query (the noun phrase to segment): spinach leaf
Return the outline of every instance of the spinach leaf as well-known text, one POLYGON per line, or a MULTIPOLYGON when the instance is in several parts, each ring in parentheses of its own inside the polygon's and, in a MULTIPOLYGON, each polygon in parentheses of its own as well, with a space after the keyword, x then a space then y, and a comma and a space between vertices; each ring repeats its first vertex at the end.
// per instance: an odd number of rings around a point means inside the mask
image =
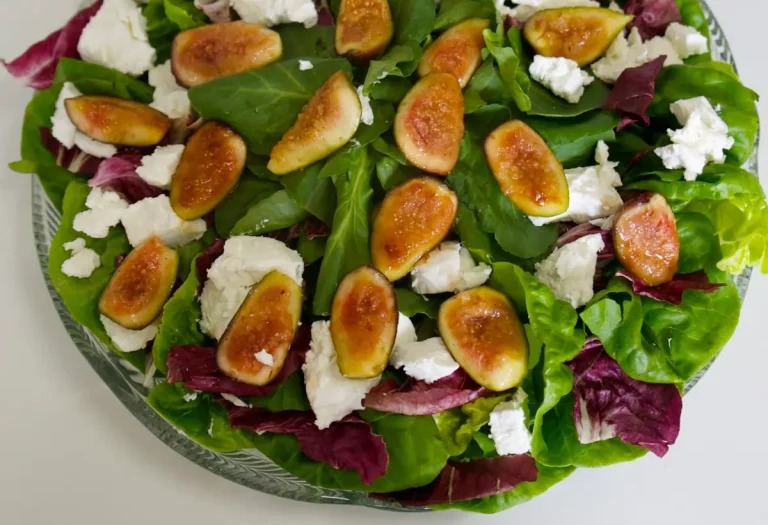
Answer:
POLYGON ((492 0, 445 0, 440 3, 439 11, 433 29, 438 30, 446 29, 470 18, 486 18, 495 19, 496 10, 492 0))
POLYGON ((110 68, 77 60, 65 58, 60 60, 54 79, 54 87, 62 84, 67 81, 72 82, 84 95, 106 95, 133 100, 144 103, 150 103, 153 98, 154 89, 144 82, 110 68))
POLYGON ((262 200, 251 205, 244 216, 235 224, 230 233, 232 235, 259 235, 287 228, 308 218, 309 214, 294 201, 285 190, 280 190, 262 200))
POLYGON ((320 219, 327 224, 331 224, 336 206, 336 192, 332 180, 328 178, 321 178, 320 174, 323 164, 319 162, 301 170, 279 178, 289 196, 302 208, 309 213, 320 219))
POLYGON ((281 189, 281 185, 275 182, 261 179, 257 177, 250 171, 245 171, 241 177, 235 189, 230 194, 215 210, 214 218, 216 229, 220 236, 225 238, 230 236, 230 232, 235 225, 245 214, 250 207, 272 195, 281 189))
POLYGON ((383 156, 376 162, 376 171, 379 182, 384 190, 388 191, 400 184, 409 178, 419 175, 418 170, 411 166, 404 166, 391 157, 383 156))
POLYGON ((375 82, 368 87, 368 93, 372 100, 378 100, 396 103, 401 101, 412 87, 412 83, 408 79, 395 76, 389 76, 375 82))
POLYGON ((424 296, 405 288, 396 288, 397 304, 398 311, 409 318, 421 314, 425 315, 432 319, 437 319, 440 307, 442 301, 440 296, 432 296, 428 297, 424 296))
POLYGON ((272 412, 287 411, 295 410, 298 411, 307 411, 311 410, 306 394, 303 375, 300 373, 295 373, 270 394, 266 396, 252 397, 245 398, 245 401, 252 406, 264 408, 272 412))
POLYGON ((193 0, 164 0, 164 7, 166 15, 170 21, 174 23, 182 31, 196 28, 210 23, 209 19, 203 12, 195 6, 193 0))
POLYGON ((422 50, 420 45, 414 41, 407 41, 403 44, 394 46, 387 51, 383 56, 376 60, 371 61, 369 67, 364 83, 363 93, 367 95, 372 94, 374 87, 389 77, 408 77, 414 73, 422 56, 422 50))
POLYGON ((483 32, 487 49, 498 65, 500 76, 502 80, 502 90, 507 98, 511 98, 522 112, 529 112, 532 108, 531 100, 527 94, 531 86, 531 81, 524 69, 519 51, 511 47, 504 47, 504 35, 488 29, 483 32))
POLYGON ((300 72, 294 60, 282 61, 263 68, 216 80, 190 89, 189 96, 194 109, 205 118, 219 120, 233 127, 246 141, 251 151, 259 155, 268 155, 272 148, 293 124, 301 110, 311 97, 331 75, 341 70, 351 74, 351 68, 347 60, 320 58, 313 60, 313 69, 300 72))
POLYGON ((447 178, 447 182, 454 190, 463 204, 476 213, 482 227, 487 233, 494 234, 497 242, 504 250, 512 255, 525 259, 538 257, 550 251, 558 236, 558 227, 551 225, 543 227, 535 227, 530 221, 501 191, 487 164, 481 147, 473 142, 467 134, 462 142, 459 162, 454 170, 447 178))
POLYGON ((327 238, 317 238, 309 240, 302 236, 299 240, 297 250, 307 266, 308 266, 321 259, 324 255, 327 243, 327 238))
POLYGON ((544 139, 558 158, 567 167, 574 167, 592 164, 592 160, 597 143, 601 141, 612 142, 615 137, 614 129, 619 123, 619 117, 612 112, 600 111, 595 111, 570 118, 525 118, 526 123, 535 129, 544 139))
POLYGON ((469 250, 475 260, 490 264, 494 262, 514 262, 512 257, 503 251, 492 235, 483 230, 475 213, 467 206, 460 202, 456 219, 454 226, 454 230, 460 239, 464 247, 469 250))
POLYGON ((301 24, 287 24, 276 27, 276 31, 280 34, 283 46, 282 60, 304 58, 313 58, 317 57, 326 58, 332 58, 336 57, 334 37, 334 28, 331 26, 324 26, 318 25, 311 28, 306 28, 301 24))
POLYGON ((383 134, 391 129, 395 116, 395 109, 391 103, 385 101, 373 100, 370 105, 374 115, 374 120, 372 124, 368 125, 361 123, 352 143, 356 142, 358 146, 364 146, 371 143, 383 134))
POLYGON ((389 3, 395 30, 393 41, 397 45, 408 42, 422 43, 430 34, 436 18, 436 8, 434 0, 389 0, 389 3))
POLYGON ((334 214, 332 230, 322 263, 313 304, 313 313, 320 316, 329 314, 332 300, 339 282, 350 271, 359 266, 369 264, 370 260, 369 242, 372 190, 371 185, 372 167, 368 147, 355 148, 355 158, 350 161, 348 172, 333 178, 338 196, 338 206, 334 214))
POLYGON ((194 259, 208 246, 216 239, 217 235, 214 228, 209 227, 200 239, 190 242, 176 249, 179 259, 179 268, 177 278, 182 281, 186 280, 189 275, 194 259))

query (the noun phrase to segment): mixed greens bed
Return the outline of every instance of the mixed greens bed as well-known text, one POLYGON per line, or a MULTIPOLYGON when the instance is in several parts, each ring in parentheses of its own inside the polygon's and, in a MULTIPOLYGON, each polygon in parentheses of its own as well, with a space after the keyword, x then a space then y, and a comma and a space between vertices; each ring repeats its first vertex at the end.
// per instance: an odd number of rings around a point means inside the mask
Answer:
POLYGON ((757 95, 742 84, 731 65, 711 60, 707 22, 699 0, 517 0, 333 0, 329 3, 309 0, 102 0, 85 10, 5 67, 37 91, 26 110, 17 172, 36 174, 62 219, 47 261, 51 280, 73 318, 145 375, 149 405, 188 437, 216 453, 256 448, 288 472, 318 487, 356 491, 411 506, 493 513, 530 500, 582 467, 605 466, 667 451, 679 434, 683 387, 714 359, 736 329, 742 302, 731 278, 754 266, 768 273, 768 205, 758 179, 740 167, 751 157, 758 132, 757 95))

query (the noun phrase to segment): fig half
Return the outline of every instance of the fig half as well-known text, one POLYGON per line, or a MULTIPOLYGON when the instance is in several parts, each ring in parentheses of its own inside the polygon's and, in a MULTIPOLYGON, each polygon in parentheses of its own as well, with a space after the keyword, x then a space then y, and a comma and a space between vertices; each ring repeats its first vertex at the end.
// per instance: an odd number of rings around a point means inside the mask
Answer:
POLYGON ((448 175, 458 162, 460 145, 464 132, 464 103, 460 85, 456 77, 448 73, 434 73, 424 77, 409 91, 401 102, 396 115, 394 126, 394 136, 399 148, 408 161, 423 171, 440 175, 448 175))
POLYGON ((251 290, 222 337, 217 348, 217 363, 222 372, 228 376, 253 386, 263 386, 272 381, 282 368, 298 328, 302 310, 302 289, 294 279, 274 270, 257 283, 251 290))
POLYGON ((569 190, 563 167, 544 140, 530 127, 522 121, 514 120, 501 125, 488 136, 485 142, 485 152, 490 167, 503 193, 521 210, 529 216, 550 217, 566 212, 569 204, 569 190))
POLYGON ((328 156, 339 149, 354 136, 359 126, 362 113, 362 107, 356 91, 344 71, 338 71, 327 80, 311 98, 299 115, 295 123, 272 149, 268 169, 276 175, 283 175, 303 168, 328 156))
POLYGON ((526 375, 528 367, 528 345, 523 326, 510 302, 505 295, 488 287, 482 286, 458 294, 441 305, 438 322, 440 334, 454 358, 473 380, 489 390, 500 392, 518 386, 526 375))
POLYGON ((240 135, 225 125, 212 121, 206 123, 191 136, 185 148, 171 183, 170 201, 173 209, 180 218, 190 221, 205 216, 227 197, 239 180, 245 167, 247 152, 247 145, 240 135))
POLYGON ((549 57, 564 57, 572 60, 583 66, 590 64, 602 56, 620 33, 634 17, 610 9, 595 7, 572 7, 570 8, 550 9, 539 11, 528 20, 524 27, 524 35, 537 54, 549 57))
POLYGON ((170 296, 177 277, 179 258, 177 253, 166 246, 158 236, 152 236, 130 252, 119 266, 102 293, 98 306, 100 313, 124 328, 131 330, 140 330, 150 325, 159 315, 170 296))
POLYGON ((434 41, 426 50, 419 64, 418 72, 421 77, 434 73, 449 73, 456 77, 461 87, 465 88, 482 60, 481 54, 485 44, 482 32, 490 27, 490 21, 485 19, 470 19, 456 25, 449 29, 434 41))
POLYGON ((163 139, 171 127, 172 121, 164 114, 144 104, 128 100, 105 96, 80 96, 74 98, 66 99, 64 103, 68 116, 78 130, 92 139, 105 143, 123 146, 142 147, 154 146, 163 139))
POLYGON ((377 57, 389 44, 393 38, 394 30, 390 8, 387 0, 341 0, 336 21, 335 46, 337 53, 353 61, 366 61, 377 57))
POLYGON ((615 217, 613 232, 614 246, 618 258, 624 267, 650 286, 657 286, 671 281, 677 272, 680 252, 680 247, 674 214, 663 195, 649 192, 644 193, 625 204, 615 217))
POLYGON ((413 268, 420 258, 437 246, 450 232, 458 210, 458 197, 447 185, 432 177, 418 177, 410 179, 389 191, 384 198, 374 219, 371 238, 371 245, 373 266, 393 282, 406 276, 413 268))
POLYGON ((363 266, 352 271, 342 280, 337 290, 332 304, 330 330, 337 356, 338 366, 342 375, 351 379, 369 379, 380 375, 386 367, 395 342, 398 320, 397 300, 394 289, 388 279, 378 271, 368 266, 363 266))
POLYGON ((250 70, 264 67, 280 59, 283 49, 281 38, 278 33, 258 24, 250 24, 240 21, 208 25, 181 32, 174 38, 171 53, 172 70, 179 84, 189 88, 226 76, 234 75, 250 70))

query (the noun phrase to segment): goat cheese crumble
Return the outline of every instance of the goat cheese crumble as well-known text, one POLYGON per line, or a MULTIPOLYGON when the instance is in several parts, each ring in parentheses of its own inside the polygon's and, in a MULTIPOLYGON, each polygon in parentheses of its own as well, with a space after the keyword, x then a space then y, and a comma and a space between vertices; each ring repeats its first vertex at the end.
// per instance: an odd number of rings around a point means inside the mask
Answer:
POLYGON ((586 236, 555 250, 547 259, 535 265, 535 275, 537 279, 551 289, 556 298, 570 303, 574 308, 578 308, 588 303, 594 295, 594 280, 596 273, 598 253, 605 247, 601 234, 586 236))
POLYGON ((187 117, 191 111, 191 105, 187 90, 178 84, 171 68, 171 61, 170 60, 149 70, 148 79, 150 85, 154 88, 153 101, 149 106, 162 112, 172 119, 187 117))
POLYGON ((362 109, 361 120, 362 123, 369 126, 373 124, 374 120, 374 114, 370 102, 370 97, 363 95, 363 86, 359 86, 356 90, 361 104, 362 109))
POLYGON ((129 206, 127 202, 117 193, 110 190, 104 190, 95 186, 90 192, 86 200, 85 204, 88 209, 79 213, 74 217, 73 230, 83 233, 92 238, 106 238, 110 228, 116 226, 121 220, 129 206))
POLYGON ((177 248, 202 237, 207 229, 207 225, 203 219, 188 221, 182 219, 173 211, 168 195, 160 195, 153 198, 147 198, 130 205, 123 215, 121 219, 130 243, 134 248, 155 234, 170 248, 177 248))
POLYGON ((531 450, 531 435, 527 427, 523 405, 527 397, 524 391, 518 388, 511 400, 498 404, 490 414, 490 423, 491 437, 495 444, 498 454, 503 456, 507 455, 524 454, 531 450))
POLYGON ((247 23, 256 23, 271 27, 277 25, 295 22, 303 24, 306 29, 318 24, 318 14, 313 0, 231 0, 231 4, 239 16, 247 23))
POLYGON ((443 243, 437 248, 431 251, 411 272, 412 280, 412 290, 423 295, 461 291, 480 286, 486 282, 490 276, 492 270, 490 266, 484 263, 475 263, 469 251, 462 247, 461 243, 449 241, 443 243))
POLYGON ((570 7, 600 7, 599 2, 592 0, 515 0, 511 3, 518 4, 514 8, 507 6, 505 0, 495 0, 495 4, 497 12, 501 17, 505 17, 509 16, 518 20, 525 22, 536 13, 540 10, 570 7))
POLYGON ((580 68, 577 62, 566 58, 558 57, 545 57, 541 55, 536 55, 529 69, 532 78, 551 90, 555 95, 573 104, 577 104, 585 92, 585 87, 593 83, 595 79, 580 68))
POLYGON ((64 244, 63 248, 71 253, 71 257, 63 262, 61 267, 62 273, 68 276, 78 278, 89 278, 97 268, 101 266, 100 257, 96 252, 86 247, 86 241, 82 238, 78 238, 70 242, 64 244))
POLYGON ((622 31, 607 50, 604 57, 592 64, 591 68, 595 76, 607 83, 614 83, 625 69, 637 67, 652 61, 662 56, 666 56, 664 66, 683 64, 682 59, 671 42, 664 37, 658 36, 644 42, 637 28, 633 28, 628 39, 622 31))
POLYGON ((300 60, 298 61, 299 65, 299 70, 301 71, 305 71, 310 70, 314 68, 314 66, 312 62, 307 60, 300 60))
POLYGON ((137 175, 149 184, 162 189, 166 189, 170 188, 172 178, 177 168, 185 148, 183 145, 158 146, 152 154, 142 157, 141 164, 136 170, 137 175))
POLYGON ((107 334, 120 351, 128 353, 138 351, 144 349, 149 342, 153 340, 159 331, 160 318, 142 330, 130 330, 125 328, 101 314, 100 319, 104 327, 107 334))
POLYGON ((673 21, 667 28, 664 38, 671 42, 681 59, 685 59, 695 55, 707 53, 709 50, 708 40, 706 36, 702 34, 693 27, 684 25, 673 21))

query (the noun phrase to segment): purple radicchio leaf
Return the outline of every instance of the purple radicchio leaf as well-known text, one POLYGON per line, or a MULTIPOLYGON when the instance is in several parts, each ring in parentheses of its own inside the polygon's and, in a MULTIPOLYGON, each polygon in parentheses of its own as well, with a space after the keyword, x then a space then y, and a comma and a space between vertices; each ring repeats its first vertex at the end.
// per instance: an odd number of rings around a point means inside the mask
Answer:
POLYGON ((643 122, 646 126, 650 125, 650 118, 647 112, 655 94, 655 81, 663 67, 666 57, 662 56, 641 66, 624 70, 618 78, 603 107, 607 110, 618 110, 623 113, 623 117, 617 129, 619 131, 634 123, 643 122))
POLYGON ((214 262, 222 255, 224 251, 225 241, 222 239, 215 239, 210 245, 206 247, 196 260, 196 270, 198 279, 202 285, 207 278, 207 275, 214 262))
POLYGON ((107 187, 123 195, 131 204, 144 199, 158 196, 162 194, 161 190, 150 185, 137 174, 136 170, 141 164, 142 154, 137 152, 123 152, 101 162, 94 177, 89 180, 89 186, 94 187, 107 187))
POLYGON ((515 455, 495 458, 484 458, 466 462, 458 462, 450 461, 433 482, 426 486, 387 494, 371 494, 378 499, 394 500, 405 506, 423 506, 458 502, 487 497, 509 491, 522 483, 537 481, 538 471, 535 460, 530 455, 515 455))
POLYGON ((682 407, 682 397, 676 386, 668 384, 654 384, 641 382, 631 378, 624 372, 616 361, 608 355, 597 338, 590 337, 577 357, 567 364, 573 372, 574 378, 573 394, 575 399, 574 419, 579 441, 585 444, 616 437, 627 443, 645 448, 662 458, 667 453, 670 445, 674 444, 679 433, 682 407))
POLYGON ((588 222, 583 224, 575 225, 572 223, 561 223, 561 234, 555 247, 560 248, 577 240, 584 237, 595 234, 600 234, 605 246, 598 254, 598 263, 606 263, 615 259, 615 255, 612 230, 605 230, 598 226, 588 222))
POLYGON ((310 330, 308 323, 301 326, 297 332, 296 336, 280 371, 270 384, 260 387, 250 385, 224 375, 219 368, 216 361, 216 348, 205 347, 196 345, 178 346, 171 348, 167 358, 167 383, 174 383, 183 382, 188 389, 212 393, 227 394, 238 396, 265 396, 271 393, 292 375, 299 370, 304 362, 310 343, 310 330))
POLYGON ((650 286, 634 275, 626 269, 621 269, 615 274, 619 277, 629 280, 631 283, 635 294, 659 301, 678 306, 682 304, 683 297, 685 290, 697 290, 706 293, 713 293, 725 285, 711 282, 705 272, 702 271, 690 274, 677 274, 672 281, 655 287, 650 286))
POLYGON ((508 14, 504 21, 504 25, 505 31, 509 31, 512 27, 523 30, 525 24, 524 22, 508 14))
POLYGON ((50 129, 41 126, 39 131, 43 143, 46 148, 56 160, 56 164, 66 169, 72 173, 86 175, 92 175, 96 173, 103 159, 92 156, 84 152, 76 146, 68 149, 57 140, 53 135, 50 129))
POLYGON ((334 21, 333 16, 328 5, 328 0, 315 0, 314 2, 317 9, 318 15, 318 25, 323 26, 334 26, 334 21))
POLYGON ((230 4, 230 0, 195 0, 194 3, 195 7, 201 10, 213 23, 223 23, 232 21, 232 14, 230 4))
POLYGON ((319 219, 314 217, 310 217, 302 222, 291 226, 291 227, 269 233, 267 236, 285 243, 299 238, 303 236, 307 240, 313 240, 319 238, 324 238, 330 236, 330 230, 329 226, 319 219))
POLYGON ((0 60, 11 75, 22 81, 29 87, 39 90, 49 88, 52 84, 57 66, 61 58, 79 58, 77 47, 79 40, 84 28, 100 8, 103 2, 99 1, 94 4, 82 10, 72 17, 63 28, 51 34, 44 39, 34 44, 18 57, 10 62, 0 60))
POLYGON ((681 22, 682 20, 679 8, 675 0, 628 0, 624 7, 624 11, 628 14, 636 15, 634 19, 629 25, 630 28, 636 27, 643 39, 647 40, 656 36, 664 34, 668 26, 673 22, 681 22))
POLYGON ((393 413, 414 416, 433 415, 443 411, 460 406, 486 395, 488 391, 475 383, 461 368, 452 374, 431 384, 421 381, 410 381, 399 387, 396 381, 390 379, 382 382, 369 392, 364 401, 363 406, 386 413, 393 413))
POLYGON ((339 470, 354 470, 358 472, 363 482, 369 485, 385 474, 389 464, 389 457, 383 437, 375 434, 369 423, 354 415, 350 415, 322 430, 318 429, 314 423, 316 416, 311 412, 286 411, 280 412, 270 412, 264 409, 236 407, 226 402, 230 422, 234 428, 246 429, 259 434, 269 433, 290 434, 296 437, 303 453, 311 459, 319 462, 326 463, 339 470))

